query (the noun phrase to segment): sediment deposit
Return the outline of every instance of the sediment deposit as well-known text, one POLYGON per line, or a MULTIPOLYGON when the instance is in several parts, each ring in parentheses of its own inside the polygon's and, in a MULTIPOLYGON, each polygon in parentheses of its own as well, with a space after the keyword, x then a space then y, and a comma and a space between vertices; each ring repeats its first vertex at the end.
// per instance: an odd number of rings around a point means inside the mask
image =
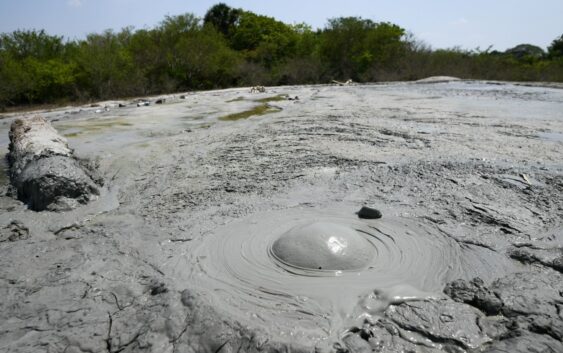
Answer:
MULTIPOLYGON (((104 102, 102 111, 80 106, 43 113, 74 150, 78 158, 95 162, 105 183, 98 198, 73 209, 35 212, 13 197, 7 177, 0 178, 0 350, 8 352, 496 352, 563 352, 563 162, 563 89, 517 85, 501 82, 442 80, 374 85, 270 87, 263 94, 237 89, 148 98, 147 103, 162 99, 162 104, 137 106, 136 101, 104 102)), ((8 153, 8 128, 16 116, 0 118, 0 146, 8 153)))

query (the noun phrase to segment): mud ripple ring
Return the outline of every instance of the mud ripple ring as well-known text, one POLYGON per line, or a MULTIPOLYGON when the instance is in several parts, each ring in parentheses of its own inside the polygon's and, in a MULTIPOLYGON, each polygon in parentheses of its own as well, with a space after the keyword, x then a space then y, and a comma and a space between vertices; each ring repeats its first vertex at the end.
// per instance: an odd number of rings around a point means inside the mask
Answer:
POLYGON ((190 285, 204 291, 206 299, 223 314, 239 322, 275 331, 279 336, 307 342, 331 339, 353 321, 364 315, 378 315, 377 310, 385 307, 385 303, 373 303, 374 293, 378 293, 377 299, 391 301, 396 297, 414 298, 441 291, 445 281, 458 277, 461 249, 454 241, 413 221, 390 217, 377 220, 360 220, 352 212, 307 210, 288 210, 257 215, 221 228, 214 234, 201 238, 189 255, 192 265, 189 277, 190 285))

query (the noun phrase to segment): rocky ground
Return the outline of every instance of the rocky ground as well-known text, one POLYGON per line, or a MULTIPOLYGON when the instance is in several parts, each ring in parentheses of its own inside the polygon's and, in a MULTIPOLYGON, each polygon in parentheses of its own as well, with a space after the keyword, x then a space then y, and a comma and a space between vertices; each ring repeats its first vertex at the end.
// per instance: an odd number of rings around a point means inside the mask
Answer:
MULTIPOLYGON (((77 155, 96 165, 105 182, 98 199, 69 211, 33 211, 16 198, 7 176, 7 162, 0 167, 0 351, 10 352, 563 352, 563 89, 515 85, 499 82, 458 81, 368 85, 276 87, 252 95, 246 88, 165 97, 164 103, 138 107, 136 102, 107 102, 95 107, 72 107, 42 113, 67 140, 77 155), (378 254, 397 264, 392 280, 369 282, 364 275, 323 277, 319 284, 331 290, 305 292, 300 284, 274 265, 254 259, 263 256, 245 243, 302 219, 340 219, 345 223, 358 222, 355 213, 364 204, 382 210, 383 219, 365 222, 393 240, 395 250, 378 249, 378 254), (423 245, 412 246, 400 241, 409 236, 423 245), (240 243, 227 242, 233 235, 240 243)), ((9 127, 16 115, 0 118, 0 147, 7 153, 9 127)), ((319 281, 313 276, 302 283, 319 281)))

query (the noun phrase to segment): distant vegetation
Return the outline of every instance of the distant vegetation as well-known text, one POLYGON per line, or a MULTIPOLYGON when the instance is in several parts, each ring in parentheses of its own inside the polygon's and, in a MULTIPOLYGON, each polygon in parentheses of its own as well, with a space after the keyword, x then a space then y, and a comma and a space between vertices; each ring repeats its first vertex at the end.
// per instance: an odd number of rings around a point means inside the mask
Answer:
POLYGON ((166 17, 156 28, 136 30, 126 28, 117 33, 110 31, 88 35, 85 40, 65 41, 62 37, 50 35, 41 30, 21 30, 0 35, 0 109, 16 105, 73 101, 83 101, 193 90, 253 85, 271 85, 325 83, 333 79, 366 82, 398 80, 413 80, 434 75, 449 75, 464 78, 523 81, 563 81, 563 35, 555 39, 547 52, 536 46, 523 44, 503 52, 477 49, 470 51, 457 48, 433 50, 397 25, 355 17, 331 18, 325 28, 316 31, 306 24, 288 25, 273 18, 219 4, 212 7, 202 19, 190 14, 166 17))

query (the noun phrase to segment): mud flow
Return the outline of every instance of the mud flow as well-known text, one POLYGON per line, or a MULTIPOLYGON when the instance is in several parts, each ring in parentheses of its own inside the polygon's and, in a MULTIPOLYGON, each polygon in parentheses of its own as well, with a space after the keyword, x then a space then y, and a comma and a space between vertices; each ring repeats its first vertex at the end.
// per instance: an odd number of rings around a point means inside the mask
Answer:
POLYGON ((563 352, 563 90, 556 85, 471 81, 440 77, 416 82, 268 87, 261 93, 242 88, 106 102, 33 113, 44 118, 42 134, 26 128, 10 131, 12 123, 30 116, 10 113, 0 117, 0 352, 139 353, 297 353, 436 353, 563 352))

